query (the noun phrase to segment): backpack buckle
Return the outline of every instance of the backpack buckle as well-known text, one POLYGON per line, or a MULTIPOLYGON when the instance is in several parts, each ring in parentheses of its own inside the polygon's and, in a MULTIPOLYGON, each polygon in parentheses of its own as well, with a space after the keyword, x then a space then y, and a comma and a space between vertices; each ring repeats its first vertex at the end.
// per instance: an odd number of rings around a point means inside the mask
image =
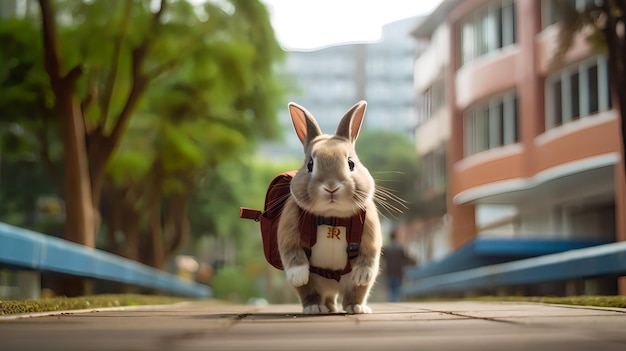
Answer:
POLYGON ((357 257, 359 255, 360 243, 349 243, 346 250, 348 255, 348 259, 353 259, 357 257))

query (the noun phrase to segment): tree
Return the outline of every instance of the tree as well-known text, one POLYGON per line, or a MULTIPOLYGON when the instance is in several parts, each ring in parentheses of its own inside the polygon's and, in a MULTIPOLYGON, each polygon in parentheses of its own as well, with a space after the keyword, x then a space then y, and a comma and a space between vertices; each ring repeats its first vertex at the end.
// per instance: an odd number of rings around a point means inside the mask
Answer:
MULTIPOLYGON (((159 79, 160 85, 145 93, 145 102, 138 110, 134 125, 130 127, 118 150, 108 165, 107 172, 112 177, 105 200, 109 204, 104 214, 107 230, 108 247, 113 251, 161 268, 169 256, 187 240, 190 230, 186 212, 200 180, 208 174, 215 173, 222 164, 239 153, 251 153, 256 140, 262 137, 272 137, 276 131, 274 118, 281 94, 272 68, 282 53, 274 38, 265 8, 257 2, 236 2, 231 21, 219 25, 221 32, 213 37, 202 34, 192 40, 196 44, 205 42, 205 50, 197 50, 195 59, 180 63, 175 72, 159 79), (124 245, 118 245, 117 240, 120 232, 125 236, 124 245), (151 254, 139 256, 140 251, 151 254)), ((227 200, 213 192, 210 200, 219 208, 227 200)), ((212 212, 202 220, 227 221, 228 216, 218 218, 212 212)), ((234 187, 238 184, 223 184, 234 187)))
POLYGON ((66 217, 64 232, 65 238, 90 247, 95 247, 95 238, 94 207, 87 161, 87 152, 85 142, 85 129, 84 122, 76 92, 78 81, 82 73, 82 66, 79 64, 72 66, 69 70, 65 70, 62 65, 62 59, 58 42, 58 31, 53 8, 49 0, 40 0, 42 24, 42 35, 44 58, 44 66, 49 77, 51 86, 55 97, 55 106, 59 115, 63 145, 63 156, 65 169, 64 182, 66 217))
MULTIPOLYGON (((272 133, 273 124, 270 117, 271 99, 264 99, 264 93, 275 87, 273 81, 266 87, 259 82, 236 78, 249 77, 252 71, 261 78, 266 78, 271 71, 271 63, 279 54, 264 7, 256 1, 233 1, 234 11, 231 15, 218 4, 206 3, 203 8, 207 20, 202 20, 191 5, 184 1, 167 2, 163 0, 155 11, 150 12, 150 1, 97 1, 73 2, 75 6, 65 10, 76 16, 85 16, 84 24, 73 26, 66 35, 78 40, 79 53, 73 53, 73 61, 79 62, 66 75, 64 84, 53 85, 58 102, 69 99, 62 88, 69 90, 66 86, 87 66, 89 71, 84 75, 81 90, 74 87, 74 98, 81 96, 81 109, 71 111, 83 115, 85 128, 93 202, 98 205, 105 176, 105 167, 128 127, 130 119, 149 86, 165 75, 175 72, 192 57, 197 63, 193 73, 208 75, 218 70, 233 77, 229 80, 205 82, 212 85, 228 83, 246 92, 233 102, 240 111, 266 121, 259 130, 272 133), (241 57, 251 56, 249 52, 236 51, 244 46, 226 46, 229 40, 247 41, 253 44, 244 49, 260 57, 252 62, 242 62, 241 57), (240 70, 248 70, 247 74, 241 74, 240 70)), ((44 38, 49 67, 58 67, 59 46, 56 42, 54 12, 49 1, 41 0, 44 38)), ((53 83, 60 69, 48 69, 53 83)), ((209 89, 213 94, 219 96, 216 89, 209 89)), ((72 118, 63 117, 64 121, 72 118)))
POLYGON ((387 217, 398 217, 400 212, 404 212, 407 217, 418 217, 422 211, 421 201, 417 186, 420 175, 418 161, 413 143, 401 133, 389 131, 366 131, 362 132, 356 144, 357 152, 361 161, 370 171, 377 183, 377 200, 379 207, 387 217))
POLYGON ((128 1, 40 0, 41 26, 25 19, 21 30, 8 30, 6 34, 17 38, 13 57, 4 61, 10 41, 3 37, 1 56, 4 62, 19 62, 19 68, 4 64, 0 70, 3 92, 0 101, 4 121, 9 107, 15 119, 6 123, 20 128, 3 129, 2 142, 34 149, 65 195, 67 219, 64 232, 66 238, 90 246, 95 246, 95 233, 100 223, 99 211, 102 203, 114 203, 104 208, 108 236, 99 241, 113 251, 162 267, 167 256, 182 244, 190 230, 185 211, 202 175, 218 168, 225 159, 238 153, 249 152, 258 139, 274 137, 277 129, 275 119, 282 88, 274 73, 278 61, 283 53, 275 39, 266 9, 258 0, 209 1, 199 6, 180 0, 163 1, 139 0, 128 1), (61 131, 62 155, 55 160, 56 131, 61 131), (140 243, 146 243, 150 252, 149 258, 139 255, 140 243), (33 45, 34 32, 39 30, 43 46, 33 45))
POLYGON ((15 18, 10 18, 0 21, 0 95, 0 196, 0 214, 4 220, 15 225, 28 226, 34 229, 32 220, 33 206, 37 198, 43 194, 59 194, 61 181, 59 170, 60 139, 57 137, 58 131, 53 105, 53 98, 43 64, 41 47, 32 43, 38 40, 39 30, 33 21, 15 18))
MULTIPOLYGON (((267 263, 264 256, 259 223, 239 218, 237 214, 241 206, 262 209, 268 185, 276 175, 285 171, 299 168, 301 161, 278 163, 272 163, 257 158, 251 153, 244 153, 226 161, 217 169, 206 170, 189 206, 189 217, 193 244, 207 237, 218 237, 221 241, 232 243, 237 249, 234 261, 227 261, 223 267, 217 270, 212 286, 217 297, 227 299, 237 296, 244 302, 251 297, 264 296, 274 302, 288 302, 283 299, 287 286, 282 272, 276 270, 267 263), (241 282, 233 285, 233 278, 241 282), (221 201, 214 201, 217 197, 221 201)), ((195 251, 200 245, 191 244, 186 249, 188 253, 203 257, 204 253, 195 251)))
MULTIPOLYGON (((110 182, 108 182, 107 203, 104 210, 109 246, 112 250, 133 259, 137 259, 160 268, 164 266, 166 258, 174 252, 187 238, 189 231, 189 226, 186 213, 190 201, 203 174, 220 165, 231 157, 248 143, 239 130, 229 128, 215 121, 200 118, 187 119, 183 115, 178 119, 163 118, 156 122, 149 118, 143 119, 147 124, 143 127, 133 127, 109 165, 110 182), (140 241, 150 254, 143 257, 139 257, 140 241), (115 238, 121 232, 125 238, 123 245, 116 245, 115 238)), ((220 204, 224 199, 213 194, 211 201, 220 204)))
POLYGON ((152 10, 153 1, 144 0, 128 1, 70 1, 56 2, 57 10, 51 0, 40 0, 45 65, 55 97, 63 137, 65 168, 65 188, 67 213, 66 234, 68 239, 90 246, 94 245, 94 234, 99 225, 98 211, 108 163, 115 152, 147 92, 191 62, 196 62, 195 73, 206 74, 217 71, 233 75, 233 79, 207 82, 207 84, 230 84, 245 91, 233 101, 234 111, 240 120, 263 120, 251 134, 273 132, 273 100, 266 95, 278 88, 271 78, 265 86, 261 79, 271 77, 274 60, 279 57, 281 52, 273 36, 267 13, 261 2, 234 0, 229 4, 219 1, 206 3, 198 8, 185 1, 160 1, 152 10), (242 52, 236 50, 249 50, 254 59, 240 60, 242 52), (226 43, 246 40, 249 44, 247 48, 242 45, 229 47, 226 43), (57 19, 61 13, 71 20, 59 27, 57 19), (246 79, 253 75, 259 79, 246 79))

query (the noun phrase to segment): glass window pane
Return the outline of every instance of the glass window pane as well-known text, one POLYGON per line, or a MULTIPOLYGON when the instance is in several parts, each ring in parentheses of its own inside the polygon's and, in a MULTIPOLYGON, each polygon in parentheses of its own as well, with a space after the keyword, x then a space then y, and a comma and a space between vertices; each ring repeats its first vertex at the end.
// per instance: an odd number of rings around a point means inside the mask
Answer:
POLYGON ((560 80, 558 80, 552 84, 553 108, 552 114, 553 122, 554 127, 561 125, 563 120, 562 111, 562 95, 561 90, 562 92, 561 86, 562 84, 560 80))
POLYGON ((469 155, 473 154, 474 150, 473 149, 471 140, 473 140, 473 124, 472 111, 468 110, 464 115, 464 121, 463 119, 464 125, 464 152, 465 156, 469 156, 469 155))
POLYGON ((513 98, 513 112, 512 125, 514 133, 514 142, 518 142, 520 139, 519 122, 518 124, 519 119, 518 106, 518 98, 516 93, 513 98))
POLYGON ((496 28, 495 33, 495 40, 496 48, 502 48, 504 45, 503 41, 503 37, 505 34, 505 29, 503 25, 503 13, 504 9, 505 8, 501 7, 497 9, 495 19, 496 20, 495 27, 496 28))
POLYGON ((473 47, 474 49, 474 29, 471 21, 467 21, 463 26, 462 39, 463 51, 463 55, 462 59, 463 63, 467 63, 473 58, 474 52, 473 47))
POLYGON ((502 34, 502 46, 506 46, 515 43, 515 29, 514 6, 511 2, 501 8, 502 18, 501 26, 502 34))
POLYGON ((516 43, 516 12, 515 7, 513 3, 512 2, 510 6, 511 8, 511 20, 506 22, 509 23, 510 29, 512 33, 511 42, 506 44, 511 44, 516 43))
POLYGON ((606 58, 603 58, 598 61, 599 68, 598 81, 600 93, 600 108, 604 110, 605 109, 612 109, 612 99, 611 86, 609 80, 609 73, 608 64, 606 58))
POLYGON ((479 35, 477 36, 478 42, 478 48, 479 50, 478 55, 483 55, 489 51, 489 38, 490 34, 489 27, 489 20, 486 12, 480 12, 479 17, 478 25, 479 35))
POLYGON ((587 85, 589 93, 589 114, 597 113, 599 109, 599 102, 598 79, 598 69, 597 65, 592 65, 594 66, 589 67, 587 74, 587 85))
POLYGON ((550 24, 553 24, 558 22, 562 20, 563 15, 562 10, 560 6, 560 4, 558 4, 554 1, 551 1, 550 24))
POLYGON ((488 108, 484 107, 480 112, 481 126, 480 151, 489 149, 489 134, 490 136, 489 127, 489 112, 488 108))
POLYGON ((492 147, 496 147, 501 146, 505 144, 504 138, 505 132, 505 124, 503 106, 503 100, 499 99, 498 103, 492 106, 491 114, 493 118, 492 119, 492 123, 494 123, 494 127, 492 128, 493 134, 492 132, 491 138, 493 143, 492 147))
POLYGON ((577 72, 570 76, 570 92, 571 114, 571 120, 580 118, 580 105, 579 107, 580 102, 579 81, 579 73, 577 72))

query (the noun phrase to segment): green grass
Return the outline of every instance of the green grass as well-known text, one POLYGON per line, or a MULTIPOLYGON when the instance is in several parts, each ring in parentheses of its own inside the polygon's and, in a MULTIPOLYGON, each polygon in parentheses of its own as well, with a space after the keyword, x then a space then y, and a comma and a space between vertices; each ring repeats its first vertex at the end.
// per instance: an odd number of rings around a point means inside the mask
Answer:
POLYGON ((614 307, 617 308, 626 308, 626 296, 581 296, 559 297, 536 297, 510 296, 506 297, 488 296, 482 297, 472 298, 468 300, 487 301, 493 301, 497 302, 499 301, 530 302, 554 304, 576 305, 583 306, 614 307))
POLYGON ((194 300, 189 298, 183 298, 164 296, 145 295, 133 294, 111 294, 109 295, 97 295, 78 297, 56 297, 28 300, 0 300, 0 315, 8 315, 26 313, 48 312, 83 309, 110 307, 150 305, 171 304, 180 302, 194 300))
MULTIPOLYGON (((28 300, 0 300, 0 316, 25 313, 51 312, 81 309, 91 309, 109 307, 151 305, 172 304, 187 301, 201 301, 196 299, 162 296, 131 294, 111 294, 109 295, 98 295, 79 297, 57 297, 28 300)), ((456 301, 460 300, 494 302, 527 302, 605 307, 626 308, 626 296, 582 296, 560 297, 534 297, 512 296, 503 297, 493 296, 486 296, 463 299, 430 299, 418 301, 456 301)))
POLYGON ((413 300, 413 302, 426 302, 449 301, 473 301, 496 302, 527 302, 553 304, 575 305, 582 306, 610 307, 617 308, 626 308, 626 296, 595 296, 589 295, 587 296, 551 297, 549 296, 482 296, 463 298, 429 298, 413 300))

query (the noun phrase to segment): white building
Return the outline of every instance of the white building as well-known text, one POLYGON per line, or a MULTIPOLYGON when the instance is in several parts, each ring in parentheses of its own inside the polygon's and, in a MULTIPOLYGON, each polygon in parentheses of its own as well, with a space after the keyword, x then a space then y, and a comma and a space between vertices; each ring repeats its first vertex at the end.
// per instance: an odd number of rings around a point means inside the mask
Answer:
MULTIPOLYGON (((417 18, 413 17, 387 24, 383 28, 381 40, 373 43, 360 43, 337 45, 310 51, 290 51, 287 56, 285 78, 292 87, 287 99, 305 107, 316 117, 323 132, 334 133, 339 120, 347 110, 359 100, 367 100, 368 106, 363 129, 373 128, 393 130, 405 133, 412 137, 415 126, 414 111, 413 66, 416 43, 410 35, 410 31, 415 25, 417 18)), ((303 148, 293 132, 286 105, 278 118, 285 131, 285 142, 266 144, 261 148, 260 153, 269 158, 300 157, 303 148)))

